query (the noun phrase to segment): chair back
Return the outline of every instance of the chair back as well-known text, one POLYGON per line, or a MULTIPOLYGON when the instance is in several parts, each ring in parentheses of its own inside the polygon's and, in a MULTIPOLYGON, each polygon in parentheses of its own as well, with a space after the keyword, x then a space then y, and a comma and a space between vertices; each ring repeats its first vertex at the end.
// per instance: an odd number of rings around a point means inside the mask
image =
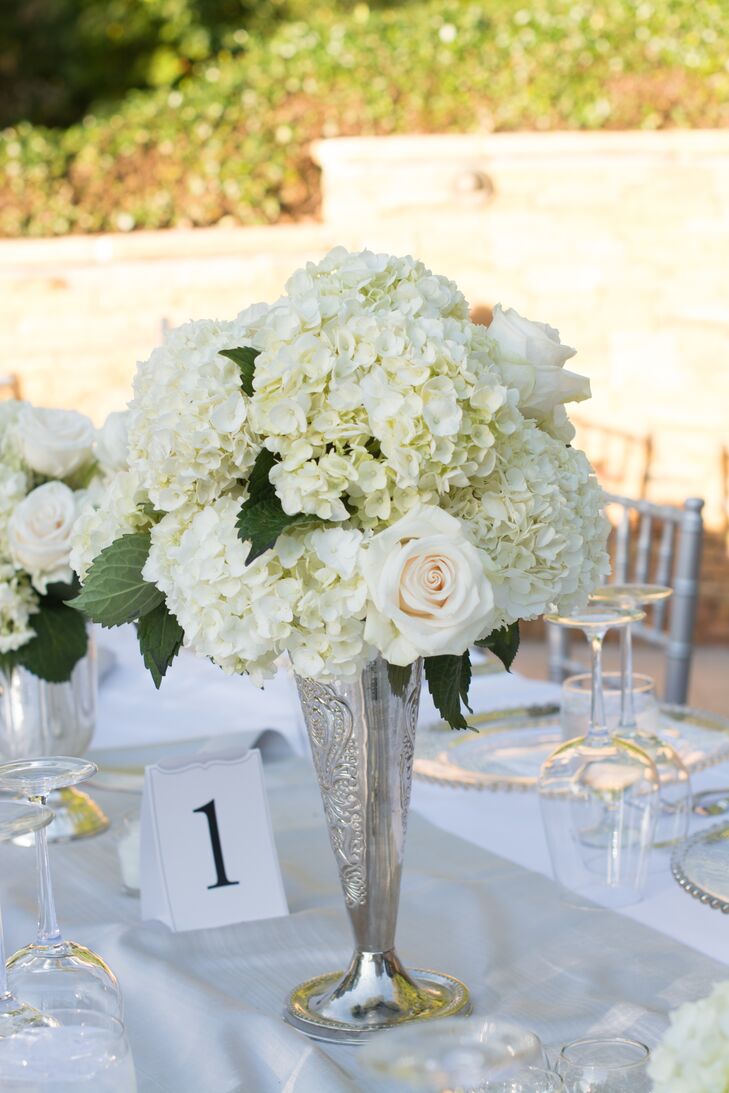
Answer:
POLYGON ((19 377, 14 373, 8 373, 4 374, 0 374, 0 398, 5 399, 21 399, 21 389, 19 377))
MULTIPOLYGON (((666 661, 664 701, 683 705, 687 701, 699 590, 699 578, 703 539, 702 498, 688 498, 682 506, 663 505, 606 493, 606 510, 613 526, 610 539, 610 548, 613 561, 612 578, 613 583, 657 583, 673 588, 673 596, 650 607, 646 619, 634 627, 635 635, 665 651, 666 661)), ((549 677, 560 683, 568 675, 585 670, 584 665, 571 659, 569 635, 563 627, 548 625, 549 677)))

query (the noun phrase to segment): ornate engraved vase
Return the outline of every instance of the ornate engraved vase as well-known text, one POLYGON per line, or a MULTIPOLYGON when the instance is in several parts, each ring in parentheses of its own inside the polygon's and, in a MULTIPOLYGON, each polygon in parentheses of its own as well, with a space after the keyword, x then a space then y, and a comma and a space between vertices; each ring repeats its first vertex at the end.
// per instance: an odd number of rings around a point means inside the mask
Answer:
POLYGON ((469 994, 463 983, 439 972, 404 969, 394 947, 422 672, 422 660, 412 666, 403 688, 393 691, 386 662, 378 656, 355 680, 324 684, 297 676, 297 683, 310 741, 330 838, 355 939, 355 950, 348 970, 321 975, 300 985, 290 996, 286 1012, 287 1021, 316 1039, 337 1042, 359 1042, 379 1030, 403 1023, 469 1012, 469 994))
MULTIPOLYGON (((0 670, 0 762, 54 755, 82 756, 88 747, 95 727, 97 684, 96 646, 90 637, 88 653, 75 666, 69 680, 63 683, 50 683, 40 679, 22 667, 16 667, 7 673, 0 670)), ((48 831, 49 841, 62 841, 97 834, 109 827, 109 821, 97 804, 87 794, 74 788, 56 791, 48 801, 55 814, 48 831)), ((31 843, 35 837, 31 835, 16 841, 31 843)))

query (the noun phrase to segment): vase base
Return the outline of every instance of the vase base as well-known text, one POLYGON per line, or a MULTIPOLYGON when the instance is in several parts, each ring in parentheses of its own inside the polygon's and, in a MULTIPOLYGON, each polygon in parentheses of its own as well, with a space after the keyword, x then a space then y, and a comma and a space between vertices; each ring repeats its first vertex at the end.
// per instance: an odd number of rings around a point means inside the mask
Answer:
POLYGON ((321 1012, 322 1005, 331 1010, 328 1001, 337 995, 337 988, 341 986, 344 973, 340 972, 322 975, 300 984, 290 995, 284 1016, 287 1022, 313 1039, 335 1043, 362 1043, 383 1029, 396 1027, 407 1022, 432 1020, 438 1018, 469 1014, 471 1009, 469 992, 465 985, 453 977, 430 970, 414 969, 406 973, 412 999, 409 1006, 405 997, 396 1008, 384 1001, 369 997, 364 1005, 357 1001, 357 991, 340 993, 337 999, 337 1018, 321 1012))
MULTIPOLYGON (((100 834, 109 828, 110 821, 101 808, 89 795, 75 788, 65 788, 52 792, 47 803, 54 813, 54 818, 47 830, 48 841, 52 843, 67 842, 100 834)), ((23 835, 14 840, 19 845, 30 846, 34 845, 34 834, 29 836, 23 835)))

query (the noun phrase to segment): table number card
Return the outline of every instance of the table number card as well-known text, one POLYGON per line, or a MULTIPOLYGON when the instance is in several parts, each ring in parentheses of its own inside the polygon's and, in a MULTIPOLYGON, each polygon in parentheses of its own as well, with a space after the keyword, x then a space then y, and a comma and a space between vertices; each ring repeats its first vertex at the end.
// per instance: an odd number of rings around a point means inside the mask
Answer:
POLYGON ((273 835, 259 751, 253 750, 242 753, 221 753, 196 760, 185 759, 161 763, 146 768, 141 820, 141 899, 142 919, 159 919, 178 932, 289 914, 273 835))

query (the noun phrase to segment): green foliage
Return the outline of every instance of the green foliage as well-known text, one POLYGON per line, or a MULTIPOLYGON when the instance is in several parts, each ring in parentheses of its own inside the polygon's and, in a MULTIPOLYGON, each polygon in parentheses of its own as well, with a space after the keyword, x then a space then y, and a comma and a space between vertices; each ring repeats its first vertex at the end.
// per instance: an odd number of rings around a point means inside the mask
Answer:
POLYGON ((261 449, 257 456, 248 481, 248 497, 243 503, 236 522, 239 538, 244 541, 250 541, 251 546, 245 564, 249 565, 274 545, 279 535, 293 526, 304 523, 316 522, 317 518, 308 514, 298 513, 290 515, 285 512, 269 478, 270 471, 275 463, 275 457, 266 449, 261 449))
POLYGON ((244 541, 250 541, 251 545, 245 564, 249 565, 274 545, 280 534, 296 525, 309 522, 317 518, 303 513, 290 514, 285 513, 277 496, 272 491, 271 495, 256 502, 245 501, 242 506, 236 523, 239 538, 244 541))
POLYGON ((471 665, 469 653, 467 649, 462 656, 454 655, 446 655, 427 657, 424 661, 424 668, 429 690, 435 706, 443 718, 453 729, 464 729, 469 727, 461 709, 461 701, 469 711, 468 696, 471 679, 471 665))
POLYGON ((228 358, 238 365, 241 375, 241 385, 244 392, 247 396, 252 396, 253 392, 253 380, 255 368, 255 363, 260 351, 250 347, 243 347, 226 350, 221 350, 220 354, 228 358))
MULTIPOLYGON (((719 126, 729 124, 729 28, 725 0, 679 0, 648 4, 625 0, 532 0, 425 0, 376 11, 359 2, 345 11, 313 7, 304 21, 282 24, 273 34, 249 30, 225 40, 215 58, 198 62, 170 88, 130 92, 118 107, 96 107, 70 129, 53 131, 21 122, 0 136, 0 235, 46 235, 216 224, 260 224, 312 214, 318 205, 318 177, 307 148, 317 136, 411 132, 533 129, 656 128, 671 126, 719 126)), ((165 8, 117 0, 135 7, 165 8)))
POLYGON ((0 28, 0 126, 25 118, 46 125, 66 125, 79 119, 92 102, 117 99, 131 88, 170 86, 199 63, 225 47, 241 50, 248 38, 248 30, 268 30, 280 19, 297 15, 297 4, 284 0, 99 0, 3 0, 0 28))
POLYGON ((125 535, 116 540, 96 557, 87 574, 80 594, 71 602, 73 607, 94 621, 106 627, 112 627, 140 619, 163 602, 163 593, 142 578, 142 571, 150 549, 150 533, 134 533, 125 535))
POLYGON ((146 666, 149 670, 157 689, 180 648, 184 635, 182 628, 175 617, 169 611, 165 603, 160 603, 157 607, 145 614, 139 621, 137 629, 140 648, 146 666))
POLYGON ((388 662, 387 666, 388 680, 394 692, 398 697, 402 697, 412 673, 412 665, 400 666, 392 664, 388 662))
POLYGON ((519 624, 516 622, 492 632, 489 636, 474 642, 477 647, 489 650, 501 661, 505 668, 509 671, 519 649, 520 637, 519 624))
POLYGON ((56 683, 68 680, 75 665, 87 652, 86 626, 83 617, 64 603, 45 599, 39 611, 31 617, 30 624, 36 635, 12 655, 15 662, 43 680, 56 683))

